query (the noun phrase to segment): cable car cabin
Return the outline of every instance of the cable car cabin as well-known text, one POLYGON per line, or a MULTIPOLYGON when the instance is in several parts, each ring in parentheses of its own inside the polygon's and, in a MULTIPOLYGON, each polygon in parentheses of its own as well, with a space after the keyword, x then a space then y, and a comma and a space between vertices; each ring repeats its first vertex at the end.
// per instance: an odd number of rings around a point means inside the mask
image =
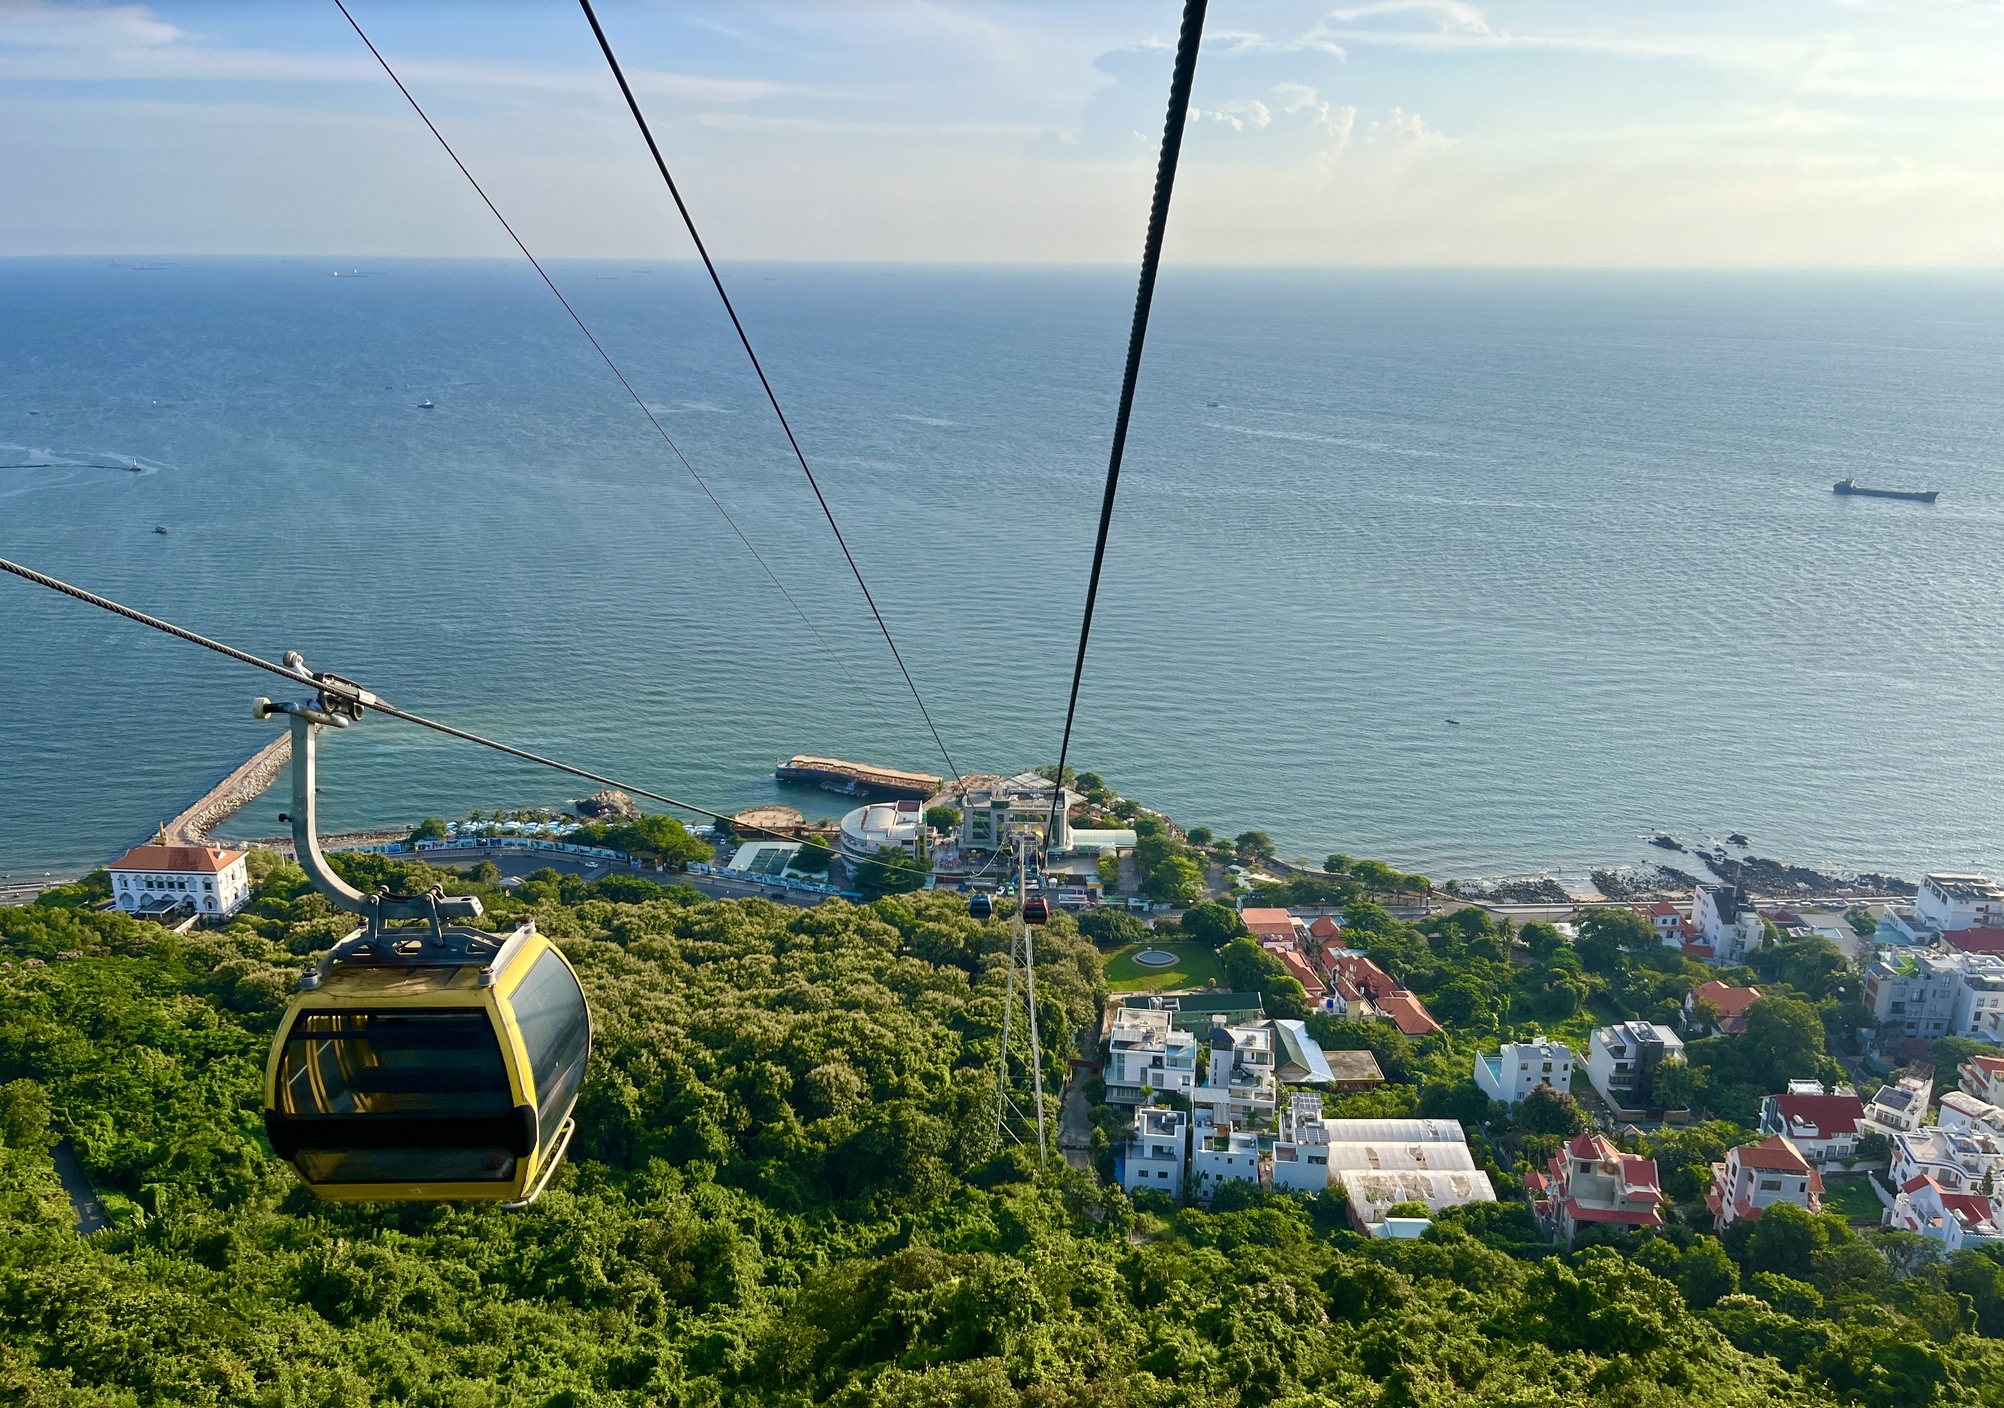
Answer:
POLYGON ((505 939, 463 928, 357 931, 322 959, 287 1012, 266 1066, 264 1122, 273 1148, 317 1195, 333 1201, 494 1201, 521 1207, 538 1197, 564 1155, 591 1042, 591 1020, 579 982, 565 957, 530 923, 505 939))
POLYGON ((968 911, 970 916, 977 919, 987 919, 993 916, 994 908, 991 896, 986 892, 975 892, 968 899, 968 911))
POLYGON ((1021 910, 1022 917, 1025 923, 1035 925, 1043 925, 1049 921, 1049 908, 1046 898, 1039 893, 1030 895, 1024 899, 1021 910))

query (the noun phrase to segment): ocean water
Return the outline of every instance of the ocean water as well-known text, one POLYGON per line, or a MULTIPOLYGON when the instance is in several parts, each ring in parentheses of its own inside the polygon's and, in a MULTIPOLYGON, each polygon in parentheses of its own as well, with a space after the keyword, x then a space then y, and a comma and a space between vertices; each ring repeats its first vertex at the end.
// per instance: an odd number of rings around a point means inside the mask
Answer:
MULTIPOLYGON (((1996 661, 2004 641, 2004 277, 1947 275, 1229 271, 1171 268, 1161 282, 1072 758, 1188 824, 1269 830, 1287 855, 1368 854, 1437 876, 1519 873, 1662 858, 1642 838, 1664 828, 1695 842, 1743 830, 1762 854, 1847 868, 2004 867, 2004 697, 1996 661), (1863 483, 1941 489, 1937 506, 1834 497, 1831 482, 1852 473, 1863 483)), ((941 771, 943 766, 717 309, 691 265, 575 263, 553 271, 843 662, 824 653, 525 266, 492 263, 262 260, 0 260, 0 465, 0 553, 274 658, 292 648, 409 708, 724 810, 778 797, 824 816, 842 800, 771 781, 774 758, 803 750, 941 771)), ((1055 757, 1132 294, 1127 270, 743 265, 727 271, 782 396, 960 769, 1011 772, 1055 757)), ((272 734, 247 706, 282 683, 12 579, 0 578, 0 871, 17 877, 93 864, 141 836, 272 734)), ((379 717, 326 743, 322 807, 329 830, 565 800, 579 784, 379 717)), ((232 822, 228 835, 276 831, 277 791, 232 822)))

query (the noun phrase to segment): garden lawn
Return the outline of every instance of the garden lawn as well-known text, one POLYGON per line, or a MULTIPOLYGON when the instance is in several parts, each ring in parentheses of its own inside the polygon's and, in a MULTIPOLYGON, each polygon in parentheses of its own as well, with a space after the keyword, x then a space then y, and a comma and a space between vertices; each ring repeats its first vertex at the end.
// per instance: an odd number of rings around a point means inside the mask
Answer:
POLYGON ((1153 991, 1201 988, 1214 978, 1222 988, 1224 980, 1213 950, 1201 943, 1144 943, 1123 948, 1106 959, 1105 976, 1110 991, 1153 991), (1137 963, 1132 959, 1135 953, 1152 948, 1175 954, 1178 961, 1170 967, 1157 968, 1137 963))
POLYGON ((1850 1222, 1878 1224, 1882 1218, 1884 1206, 1864 1178, 1833 1178, 1827 1183, 1822 1205, 1824 1211, 1840 1213, 1850 1222))

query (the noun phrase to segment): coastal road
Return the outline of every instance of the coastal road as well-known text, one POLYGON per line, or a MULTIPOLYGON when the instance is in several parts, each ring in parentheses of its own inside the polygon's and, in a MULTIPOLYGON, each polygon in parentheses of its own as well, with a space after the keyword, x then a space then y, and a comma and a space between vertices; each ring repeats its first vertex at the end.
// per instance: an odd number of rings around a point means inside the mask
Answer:
POLYGON ((789 890, 748 880, 741 881, 716 876, 637 870, 623 864, 556 852, 470 847, 424 852, 421 857, 426 863, 443 868, 469 869, 483 861, 492 861, 505 877, 523 877, 545 867, 592 882, 616 874, 631 875, 663 884, 686 884, 715 899, 765 898, 802 908, 812 908, 828 896, 789 890))

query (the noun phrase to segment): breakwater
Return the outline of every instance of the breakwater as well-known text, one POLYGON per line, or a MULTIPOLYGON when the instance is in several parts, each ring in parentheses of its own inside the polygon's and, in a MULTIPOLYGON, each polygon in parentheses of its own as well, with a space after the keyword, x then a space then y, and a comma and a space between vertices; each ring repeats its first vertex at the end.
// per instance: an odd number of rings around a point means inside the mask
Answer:
POLYGON ((289 731, 280 733, 217 783, 185 810, 165 825, 166 838, 173 844, 201 845, 206 843, 208 831, 260 796, 291 761, 291 739, 289 731))

